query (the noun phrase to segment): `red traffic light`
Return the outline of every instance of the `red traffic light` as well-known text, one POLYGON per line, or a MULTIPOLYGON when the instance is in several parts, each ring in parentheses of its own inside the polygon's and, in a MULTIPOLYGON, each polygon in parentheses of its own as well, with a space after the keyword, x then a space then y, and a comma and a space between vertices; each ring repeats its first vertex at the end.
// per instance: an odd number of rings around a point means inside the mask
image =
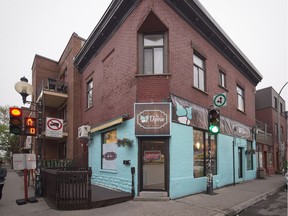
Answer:
POLYGON ((17 117, 23 116, 22 115, 22 110, 19 108, 14 107, 9 109, 10 116, 17 117))
POLYGON ((10 119, 9 124, 9 129, 10 133, 12 133, 16 135, 21 135, 22 131, 22 110, 20 108, 14 107, 10 107, 12 108, 9 108, 10 119))

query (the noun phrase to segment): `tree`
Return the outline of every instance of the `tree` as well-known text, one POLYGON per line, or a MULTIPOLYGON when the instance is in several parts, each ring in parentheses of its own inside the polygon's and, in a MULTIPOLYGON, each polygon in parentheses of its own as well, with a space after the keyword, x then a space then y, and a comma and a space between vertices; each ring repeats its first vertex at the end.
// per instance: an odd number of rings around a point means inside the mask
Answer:
POLYGON ((12 134, 10 134, 9 129, 9 106, 0 106, 0 152, 5 153, 5 156, 7 159, 10 158, 10 153, 19 153, 20 149, 19 142, 19 136, 12 134))

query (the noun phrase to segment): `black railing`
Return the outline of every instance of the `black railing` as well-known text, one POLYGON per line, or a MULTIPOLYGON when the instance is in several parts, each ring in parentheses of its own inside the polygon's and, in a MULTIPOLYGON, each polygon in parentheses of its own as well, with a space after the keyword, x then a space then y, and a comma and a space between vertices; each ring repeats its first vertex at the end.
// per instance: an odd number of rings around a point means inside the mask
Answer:
POLYGON ((61 80, 49 78, 45 78, 47 79, 43 79, 41 84, 38 86, 36 94, 38 98, 42 91, 42 90, 46 90, 56 92, 67 94, 68 83, 61 80))
POLYGON ((91 177, 92 173, 91 168, 83 167, 84 168, 78 167, 79 168, 71 167, 59 167, 57 168, 43 169, 42 173, 43 177, 43 196, 49 200, 58 209, 64 210, 68 210, 91 209, 91 177))

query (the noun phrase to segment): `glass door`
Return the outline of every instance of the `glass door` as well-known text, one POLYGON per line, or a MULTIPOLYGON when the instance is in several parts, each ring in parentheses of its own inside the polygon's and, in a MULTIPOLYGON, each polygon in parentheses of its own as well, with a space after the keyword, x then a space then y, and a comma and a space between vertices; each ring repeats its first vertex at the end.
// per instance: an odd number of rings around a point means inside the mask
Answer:
POLYGON ((166 173, 167 151, 168 141, 165 139, 143 139, 140 141, 141 149, 141 170, 140 175, 141 183, 140 183, 142 191, 146 190, 153 191, 166 191, 166 181, 167 171, 166 173))

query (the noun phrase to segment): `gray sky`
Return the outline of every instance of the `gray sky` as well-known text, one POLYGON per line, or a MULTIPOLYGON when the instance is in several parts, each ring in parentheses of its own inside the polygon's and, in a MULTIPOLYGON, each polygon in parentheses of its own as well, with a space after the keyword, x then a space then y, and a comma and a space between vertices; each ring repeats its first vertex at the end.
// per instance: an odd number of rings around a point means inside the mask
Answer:
MULTIPOLYGON (((38 54, 49 58, 58 61, 67 43, 73 32, 77 33, 79 36, 87 39, 90 34, 104 13, 111 1, 105 0, 0 0, 0 55, 1 75, 0 106, 7 105, 23 106, 21 97, 14 89, 14 84, 24 76, 28 78, 31 84, 31 68, 35 54, 38 54)), ((281 88, 288 80, 287 52, 288 48, 287 38, 288 38, 287 32, 288 24, 287 18, 288 10, 287 0, 199 0, 221 27, 241 50, 249 59, 263 76, 263 80, 258 84, 257 89, 272 86, 278 93, 281 88)), ((288 84, 282 91, 281 96, 288 102, 288 84)))

